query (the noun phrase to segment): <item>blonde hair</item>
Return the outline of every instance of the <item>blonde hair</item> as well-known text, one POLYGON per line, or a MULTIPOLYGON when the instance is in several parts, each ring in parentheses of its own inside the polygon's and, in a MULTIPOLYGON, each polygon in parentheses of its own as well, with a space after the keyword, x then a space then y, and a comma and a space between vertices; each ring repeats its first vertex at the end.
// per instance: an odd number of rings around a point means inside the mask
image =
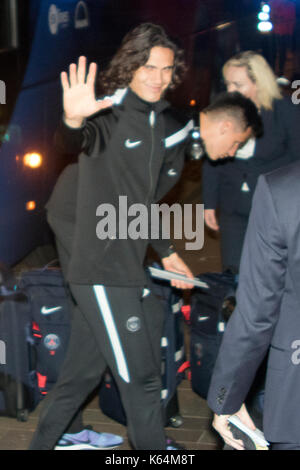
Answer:
POLYGON ((282 95, 279 87, 277 83, 275 74, 263 56, 253 51, 246 51, 238 54, 229 59, 224 65, 222 71, 224 76, 228 67, 230 66, 239 67, 245 67, 247 71, 248 76, 252 82, 256 84, 257 90, 257 98, 262 108, 268 109, 272 109, 274 99, 281 99, 282 95))

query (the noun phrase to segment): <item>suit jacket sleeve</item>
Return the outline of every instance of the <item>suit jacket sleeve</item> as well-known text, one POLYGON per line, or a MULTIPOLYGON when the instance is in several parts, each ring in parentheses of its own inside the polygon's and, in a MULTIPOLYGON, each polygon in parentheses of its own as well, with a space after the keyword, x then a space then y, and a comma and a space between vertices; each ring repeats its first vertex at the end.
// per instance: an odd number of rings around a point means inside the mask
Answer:
POLYGON ((227 326, 218 356, 209 390, 208 403, 212 410, 218 414, 233 414, 240 408, 254 380, 255 374, 269 347, 279 314, 280 304, 284 289, 287 263, 287 250, 280 219, 280 215, 277 211, 272 198, 272 190, 265 177, 261 175, 256 189, 242 256, 239 283, 237 294, 237 306, 227 326))
POLYGON ((300 134, 299 130, 300 114, 300 107, 292 103, 291 99, 287 100, 283 99, 280 100, 281 108, 282 120, 282 124, 285 128, 286 138, 286 143, 287 147, 286 150, 286 154, 290 156, 292 161, 297 161, 300 157, 299 153, 300 145, 300 134))

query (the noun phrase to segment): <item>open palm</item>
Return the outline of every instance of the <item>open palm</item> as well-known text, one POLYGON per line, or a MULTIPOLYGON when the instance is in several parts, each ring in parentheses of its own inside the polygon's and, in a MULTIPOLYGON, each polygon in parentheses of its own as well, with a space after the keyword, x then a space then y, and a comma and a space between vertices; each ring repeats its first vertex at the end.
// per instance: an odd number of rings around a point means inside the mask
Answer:
POLYGON ((87 75, 86 74, 86 58, 81 56, 78 62, 78 66, 75 64, 70 64, 68 75, 65 71, 61 73, 61 81, 63 89, 63 100, 64 114, 66 123, 75 127, 80 126, 85 118, 95 113, 112 105, 112 101, 108 99, 97 101, 95 95, 95 82, 97 67, 96 63, 91 63, 87 75))

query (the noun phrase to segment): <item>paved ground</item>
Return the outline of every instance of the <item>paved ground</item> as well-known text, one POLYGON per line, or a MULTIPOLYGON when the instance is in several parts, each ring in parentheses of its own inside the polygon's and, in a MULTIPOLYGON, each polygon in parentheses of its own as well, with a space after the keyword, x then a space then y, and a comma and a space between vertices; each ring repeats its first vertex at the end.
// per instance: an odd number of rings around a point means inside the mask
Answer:
MULTIPOLYGON (((206 405, 205 401, 193 393, 191 390, 189 382, 186 380, 180 385, 178 390, 181 414, 183 418, 183 425, 177 429, 169 427, 166 430, 168 435, 183 445, 189 450, 215 450, 219 447, 219 441, 217 437, 210 428, 211 414, 206 405)), ((11 418, 0 417, 0 450, 26 450, 37 424, 40 408, 39 406, 30 416, 28 421, 23 423, 11 418)), ((126 428, 103 415, 99 409, 97 397, 86 407, 84 414, 84 422, 93 426, 94 430, 115 433, 124 436, 124 444, 118 448, 121 450, 130 450, 126 434, 126 428)))

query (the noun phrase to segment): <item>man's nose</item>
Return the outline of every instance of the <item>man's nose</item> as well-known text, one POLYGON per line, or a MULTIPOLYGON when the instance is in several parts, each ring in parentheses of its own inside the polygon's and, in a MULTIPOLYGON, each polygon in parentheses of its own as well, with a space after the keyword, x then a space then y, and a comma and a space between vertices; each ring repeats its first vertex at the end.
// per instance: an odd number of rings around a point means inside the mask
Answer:
POLYGON ((156 70, 154 74, 154 77, 153 77, 155 84, 161 84, 163 81, 163 72, 159 70, 156 70))

